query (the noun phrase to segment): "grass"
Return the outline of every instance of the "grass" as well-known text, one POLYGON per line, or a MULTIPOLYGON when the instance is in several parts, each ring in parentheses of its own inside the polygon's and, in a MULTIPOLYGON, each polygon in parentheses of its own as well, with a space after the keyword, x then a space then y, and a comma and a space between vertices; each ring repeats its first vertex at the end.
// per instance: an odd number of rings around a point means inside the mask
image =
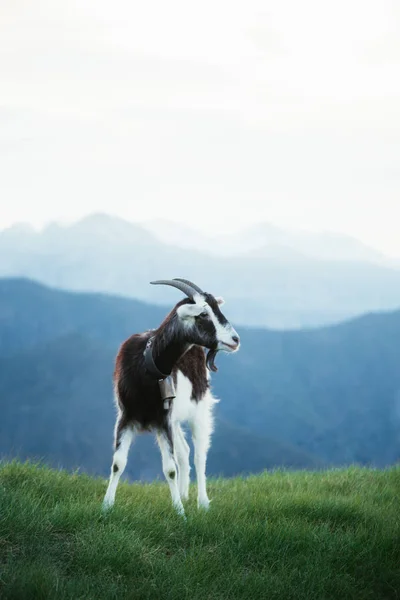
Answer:
POLYGON ((400 598, 400 467, 382 471, 356 468, 315 473, 303 472, 277 472, 243 479, 215 480, 208 485, 212 504, 208 513, 197 511, 194 485, 187 508, 187 521, 183 522, 172 510, 167 483, 120 485, 115 508, 105 517, 99 511, 107 482, 79 474, 70 474, 31 464, 8 463, 0 466, 0 599, 123 599, 258 600, 393 599, 400 598))

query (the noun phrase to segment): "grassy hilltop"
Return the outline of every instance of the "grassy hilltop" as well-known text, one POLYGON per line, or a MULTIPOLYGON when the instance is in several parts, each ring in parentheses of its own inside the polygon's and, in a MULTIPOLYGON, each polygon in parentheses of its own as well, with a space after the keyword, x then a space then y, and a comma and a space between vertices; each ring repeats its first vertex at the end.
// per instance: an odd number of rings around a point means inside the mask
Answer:
POLYGON ((116 506, 108 516, 101 516, 100 507, 106 484, 104 480, 27 464, 12 463, 0 465, 0 599, 70 598, 75 599, 183 599, 197 600, 230 599, 306 600, 395 599, 400 597, 400 467, 382 471, 354 468, 315 473, 303 472, 278 472, 241 479, 215 480, 208 485, 212 502, 209 513, 199 513, 195 505, 195 490, 193 485, 185 522, 172 512, 167 483, 120 485, 116 506))

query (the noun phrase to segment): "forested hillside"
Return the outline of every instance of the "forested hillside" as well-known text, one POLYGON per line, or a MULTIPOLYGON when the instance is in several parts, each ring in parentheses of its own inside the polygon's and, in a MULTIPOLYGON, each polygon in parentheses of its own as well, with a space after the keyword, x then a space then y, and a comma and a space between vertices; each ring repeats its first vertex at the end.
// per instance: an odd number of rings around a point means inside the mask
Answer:
MULTIPOLYGON (((332 327, 313 331, 285 332, 239 328, 242 344, 240 352, 233 356, 218 355, 219 371, 213 377, 213 389, 221 401, 216 407, 217 424, 209 462, 209 473, 229 475, 279 466, 316 468, 325 465, 340 465, 354 462, 381 466, 392 464, 400 458, 400 370, 398 344, 400 333, 400 312, 367 316, 332 327)), ((51 289, 23 279, 4 279, 0 284, 0 454, 42 457, 52 464, 106 474, 110 465, 114 411, 111 380, 114 358, 120 342, 133 332, 157 326, 167 310, 132 300, 96 294, 76 294, 51 289)), ((131 450, 128 473, 131 477, 149 479, 161 473, 159 455, 152 437, 144 435, 131 450)), ((225 314, 230 317, 228 300, 225 306, 225 314)))

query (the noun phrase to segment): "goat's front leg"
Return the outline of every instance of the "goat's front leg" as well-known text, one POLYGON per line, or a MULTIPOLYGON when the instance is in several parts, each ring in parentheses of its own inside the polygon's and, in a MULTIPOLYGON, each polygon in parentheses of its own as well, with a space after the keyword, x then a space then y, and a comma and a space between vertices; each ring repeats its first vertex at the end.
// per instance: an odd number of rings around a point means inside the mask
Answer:
POLYGON ((174 441, 176 458, 178 465, 178 484, 180 495, 182 500, 187 500, 189 496, 190 472, 190 465, 189 461, 190 449, 188 444, 186 441, 185 436, 179 423, 174 428, 174 441))
POLYGON ((204 409, 199 411, 195 420, 191 423, 191 427, 194 446, 194 460, 196 471, 198 490, 198 508, 202 508, 206 510, 209 508, 210 501, 207 494, 206 485, 206 467, 207 455, 210 444, 210 439, 212 431, 212 418, 208 407, 204 406, 204 409))
POLYGON ((174 446, 173 431, 169 424, 166 424, 164 428, 157 433, 157 439, 160 450, 161 451, 162 459, 163 472, 169 485, 173 505, 180 515, 185 516, 184 510, 179 491, 178 484, 178 476, 177 466, 174 457, 174 446))

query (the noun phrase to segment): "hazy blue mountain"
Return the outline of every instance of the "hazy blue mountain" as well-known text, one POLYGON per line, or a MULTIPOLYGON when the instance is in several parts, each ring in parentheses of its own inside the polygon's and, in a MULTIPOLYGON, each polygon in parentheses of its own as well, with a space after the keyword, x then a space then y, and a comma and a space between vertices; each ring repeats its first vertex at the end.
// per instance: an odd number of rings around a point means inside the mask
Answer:
POLYGON ((175 245, 217 255, 228 256, 235 256, 243 254, 249 254, 253 256, 287 259, 299 257, 322 260, 361 261, 383 263, 387 260, 384 255, 366 245, 353 237, 331 232, 325 232, 321 233, 308 231, 283 229, 265 222, 250 226, 234 233, 216 234, 206 234, 200 231, 175 222, 156 219, 142 223, 143 227, 160 241, 166 243, 173 241, 175 245))
MULTIPOLYGON (((335 326, 313 331, 285 332, 240 328, 242 348, 235 356, 218 355, 219 372, 213 376, 213 390, 222 401, 216 406, 217 427, 210 457, 210 473, 230 475, 283 465, 312 468, 327 464, 338 465, 355 462, 382 466, 400 460, 400 357, 398 351, 400 332, 400 312, 373 314, 335 326)), ((91 472, 106 474, 109 468, 114 417, 111 379, 115 354, 120 343, 131 333, 157 326, 167 310, 132 300, 98 294, 78 294, 50 289, 31 281, 6 279, 0 282, 0 454, 43 457, 48 461, 71 468, 79 466, 91 472)), ((132 448, 129 473, 132 477, 151 478, 161 474, 158 451, 152 438, 144 436, 132 448)), ((230 317, 228 301, 225 313, 230 317)))
MULTIPOLYGON (((48 289, 29 280, 0 280, 0 409, 4 412, 0 425, 0 455, 42 458, 54 464, 70 468, 81 467, 88 472, 106 474, 110 467, 113 426, 115 415, 112 388, 113 363, 119 344, 133 332, 157 326, 165 315, 165 310, 135 301, 98 295, 77 294, 48 289)), ((220 414, 209 467, 211 473, 229 475, 242 472, 258 471, 278 464, 295 467, 316 466, 321 462, 306 452, 273 438, 252 432, 239 424, 235 425, 220 414)), ((149 479, 162 475, 159 453, 151 436, 141 436, 135 443, 128 471, 131 477, 149 479)))
MULTIPOLYGON (((115 353, 110 347, 78 334, 71 334, 37 346, 16 356, 0 358, 0 402, 4 417, 0 425, 0 455, 38 458, 66 468, 81 468, 92 473, 108 475, 112 457, 112 439, 115 414, 111 381, 112 370, 115 353)), ((319 462, 304 451, 254 432, 242 426, 237 426, 221 418, 218 422, 208 472, 228 476, 243 472, 258 471, 279 464, 294 467, 315 467, 319 462)), ((134 478, 151 479, 162 475, 160 455, 153 436, 141 434, 133 445, 127 473, 134 478)))
MULTIPOLYGON (((306 327, 335 322, 372 310, 395 309, 400 305, 400 270, 365 261, 343 260, 317 260, 289 247, 275 246, 258 250, 255 256, 248 253, 229 257, 218 256, 176 246, 172 235, 169 244, 163 243, 142 227, 117 218, 99 214, 90 216, 69 226, 50 225, 39 234, 25 226, 17 226, 0 233, 0 276, 21 276, 28 277, 59 288, 86 291, 103 292, 135 298, 155 304, 168 304, 174 301, 177 292, 151 287, 148 280, 180 276, 194 280, 204 288, 229 299, 232 319, 241 324, 272 327, 280 329, 306 327)), ((356 245, 361 254, 360 244, 347 240, 348 246, 356 245)), ((323 242, 315 238, 316 247, 323 242)), ((249 238, 257 238, 254 231, 249 238)))

